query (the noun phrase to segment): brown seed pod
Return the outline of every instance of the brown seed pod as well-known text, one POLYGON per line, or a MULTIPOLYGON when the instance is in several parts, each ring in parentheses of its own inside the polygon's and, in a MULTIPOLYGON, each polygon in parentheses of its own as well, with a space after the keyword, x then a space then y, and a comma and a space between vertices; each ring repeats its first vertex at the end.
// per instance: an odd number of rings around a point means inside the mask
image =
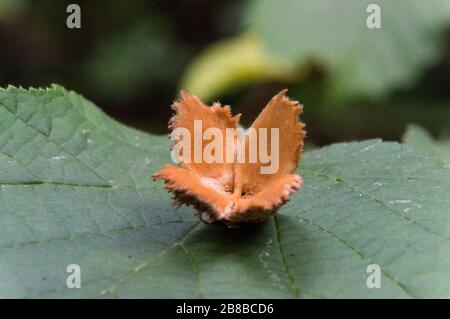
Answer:
MULTIPOLYGON (((288 196, 299 189, 302 183, 302 178, 294 173, 301 155, 305 133, 303 123, 298 120, 303 107, 297 101, 293 101, 285 96, 287 90, 283 90, 271 99, 249 129, 258 132, 262 129, 273 135, 272 129, 277 129, 278 141, 277 155, 278 169, 271 173, 262 173, 264 164, 259 157, 255 162, 250 153, 253 148, 249 132, 242 140, 236 134, 217 146, 215 152, 221 151, 225 154, 230 151, 234 154, 228 155, 233 161, 206 162, 196 160, 193 152, 184 157, 177 166, 167 164, 160 170, 154 174, 153 178, 163 180, 167 189, 172 192, 176 203, 190 205, 198 211, 201 219, 208 223, 219 223, 231 227, 248 222, 261 222, 273 215, 284 204, 288 201, 288 196)), ((194 136, 188 144, 193 148, 199 147, 195 134, 195 121, 202 120, 201 135, 209 128, 216 128, 226 136, 227 129, 236 129, 241 115, 231 116, 230 107, 216 103, 209 107, 184 90, 180 99, 171 106, 176 112, 169 123, 169 129, 185 128, 194 136)), ((261 139, 258 145, 274 152, 270 135, 261 145, 261 139)), ((204 142, 201 146, 202 153, 209 145, 204 142)))

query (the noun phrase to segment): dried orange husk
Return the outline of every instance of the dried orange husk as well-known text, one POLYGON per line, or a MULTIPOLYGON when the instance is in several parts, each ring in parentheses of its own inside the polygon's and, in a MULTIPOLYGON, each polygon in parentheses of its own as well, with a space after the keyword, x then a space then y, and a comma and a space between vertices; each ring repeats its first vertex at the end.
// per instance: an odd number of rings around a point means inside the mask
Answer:
MULTIPOLYGON (((278 170, 270 174, 261 174, 262 162, 250 162, 249 134, 241 140, 237 134, 223 143, 223 153, 232 152, 233 162, 207 163, 203 161, 196 164, 192 151, 189 160, 180 162, 178 166, 167 164, 162 169, 155 173, 153 177, 164 181, 166 189, 173 193, 174 200, 178 205, 186 204, 194 207, 204 221, 221 223, 231 227, 248 222, 262 222, 277 212, 278 208, 287 202, 290 194, 298 190, 302 184, 302 180, 300 176, 294 173, 301 156, 305 132, 303 123, 298 120, 303 107, 296 101, 291 100, 285 96, 287 90, 283 90, 272 98, 251 126, 256 131, 266 129, 269 135, 266 141, 269 145, 271 128, 278 128, 279 142, 278 170), (236 162, 243 142, 245 151, 240 154, 244 161, 236 162)), ((175 113, 169 123, 169 129, 185 128, 193 133, 195 120, 202 120, 202 133, 209 128, 218 128, 224 135, 227 128, 236 129, 241 115, 231 116, 230 106, 221 106, 218 102, 209 107, 197 98, 184 90, 179 100, 172 105, 175 113)), ((193 137, 190 142, 193 150, 195 141, 193 137)), ((203 142, 203 150, 208 144, 203 142)))

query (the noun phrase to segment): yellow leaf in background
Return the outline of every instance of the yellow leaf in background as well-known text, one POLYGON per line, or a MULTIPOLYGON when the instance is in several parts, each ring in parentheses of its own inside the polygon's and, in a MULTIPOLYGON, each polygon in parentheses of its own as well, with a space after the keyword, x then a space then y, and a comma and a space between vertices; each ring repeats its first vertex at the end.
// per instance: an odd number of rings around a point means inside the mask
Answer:
POLYGON ((245 34, 235 38, 222 41, 210 47, 196 58, 187 70, 181 82, 180 86, 185 88, 202 99, 207 100, 231 90, 236 87, 240 87, 247 84, 252 84, 269 80, 289 80, 295 76, 295 65, 287 59, 279 58, 268 54, 264 47, 262 42, 253 34, 245 34))

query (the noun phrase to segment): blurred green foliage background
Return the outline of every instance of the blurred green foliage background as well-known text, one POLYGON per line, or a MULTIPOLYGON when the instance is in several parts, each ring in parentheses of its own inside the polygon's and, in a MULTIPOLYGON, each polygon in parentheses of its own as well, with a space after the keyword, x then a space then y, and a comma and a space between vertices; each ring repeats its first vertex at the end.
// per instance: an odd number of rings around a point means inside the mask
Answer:
POLYGON ((307 125, 309 146, 322 145, 340 141, 379 137, 389 140, 400 140, 408 124, 416 123, 439 139, 447 139, 450 134, 450 0, 380 0, 376 1, 354 0, 339 1, 323 0, 239 0, 103 1, 0 0, 0 86, 8 85, 45 87, 52 83, 59 83, 84 95, 118 120, 153 133, 167 133, 167 122, 171 113, 170 105, 183 87, 209 102, 219 100, 225 104, 231 104, 235 113, 243 113, 243 125, 249 125, 269 99, 281 89, 287 87, 290 96, 305 104, 303 119, 307 125), (78 3, 81 8, 81 29, 67 29, 66 23, 68 3, 78 3), (368 3, 378 3, 381 8, 381 29, 369 29, 366 25, 368 3))

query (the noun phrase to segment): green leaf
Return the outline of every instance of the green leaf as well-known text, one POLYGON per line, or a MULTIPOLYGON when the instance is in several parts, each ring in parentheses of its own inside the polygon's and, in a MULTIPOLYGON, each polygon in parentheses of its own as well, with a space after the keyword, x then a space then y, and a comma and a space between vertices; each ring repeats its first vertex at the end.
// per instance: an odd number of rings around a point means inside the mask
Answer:
POLYGON ((154 91, 158 91, 158 85, 169 85, 178 79, 178 73, 185 61, 187 56, 185 48, 176 44, 168 28, 169 23, 160 17, 152 17, 147 21, 137 21, 129 27, 119 32, 113 32, 98 43, 81 71, 84 83, 94 94, 113 100, 129 101, 131 98, 135 98, 144 91, 148 93, 149 88, 154 91))
POLYGON ((304 178, 304 185, 271 221, 241 229, 224 229, 201 224, 191 208, 174 208, 161 183, 150 180, 150 175, 170 159, 168 137, 149 135, 124 126, 109 118, 91 103, 75 93, 54 85, 48 90, 7 88, 0 91, 0 297, 188 297, 257 297, 365 297, 450 297, 450 214, 450 170, 437 161, 417 153, 409 146, 372 140, 357 143, 339 144, 306 153, 302 159, 300 173, 304 178), (368 264, 378 264, 381 269, 381 289, 369 289, 366 285, 368 264), (66 267, 74 263, 81 267, 81 288, 68 289, 66 267))
POLYGON ((331 90, 331 94, 344 97, 355 96, 376 97, 387 93, 394 88, 403 87, 413 84, 427 67, 437 59, 445 39, 442 32, 450 22, 450 2, 446 0, 433 0, 429 1, 415 0, 380 0, 376 1, 368 0, 331 1, 325 0, 285 0, 281 1, 261 0, 251 2, 247 11, 246 22, 249 29, 262 37, 269 51, 277 55, 287 57, 304 64, 312 60, 323 66, 329 71, 331 90), (380 4, 381 12, 381 29, 369 29, 365 23, 370 14, 365 11, 370 3, 380 4))
POLYGON ((450 141, 435 141, 432 137, 426 130, 419 126, 415 125, 409 125, 403 137, 403 142, 408 144, 427 155, 428 155, 450 165, 450 141))

